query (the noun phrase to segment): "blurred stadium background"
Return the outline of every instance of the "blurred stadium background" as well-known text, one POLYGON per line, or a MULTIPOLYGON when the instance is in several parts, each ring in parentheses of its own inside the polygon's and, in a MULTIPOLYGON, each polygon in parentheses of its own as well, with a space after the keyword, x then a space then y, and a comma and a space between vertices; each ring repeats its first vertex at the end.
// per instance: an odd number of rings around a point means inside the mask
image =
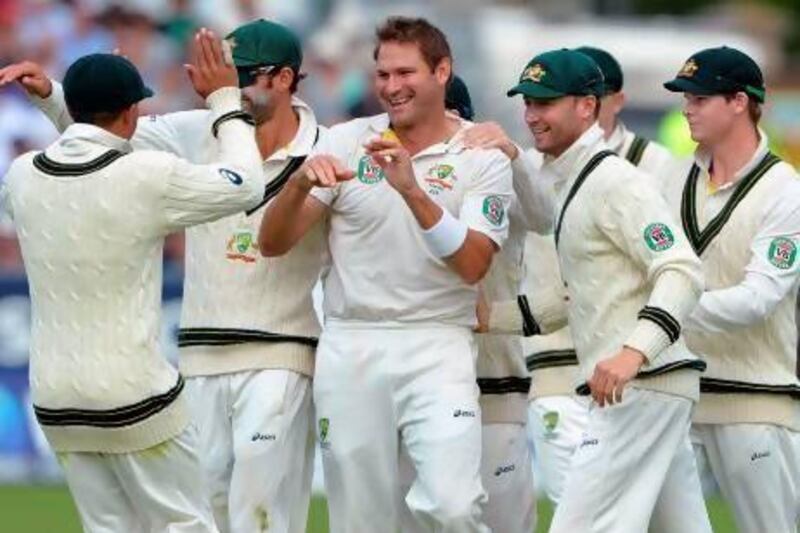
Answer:
MULTIPOLYGON (((305 43, 304 70, 309 76, 301 85, 301 97, 311 104, 323 125, 380 111, 370 92, 371 38, 375 23, 389 14, 425 15, 447 32, 454 48, 456 69, 472 90, 479 120, 498 120, 524 145, 527 141, 518 102, 504 97, 528 58, 545 49, 590 44, 614 53, 623 65, 628 105, 623 117, 632 128, 667 145, 678 154, 687 155, 694 149, 679 114, 680 98, 661 89, 661 83, 672 76, 694 50, 726 44, 744 49, 764 67, 770 91, 763 121, 777 151, 797 166, 800 157, 800 1, 789 0, 241 0, 0 0, 0 66, 25 58, 41 62, 57 80, 72 61, 87 53, 120 49, 140 68, 148 84, 156 90, 156 97, 145 101, 145 113, 161 113, 200 106, 181 68, 193 30, 204 25, 224 34, 240 23, 259 17, 276 19, 296 29, 305 43)), ((78 520, 55 463, 35 422, 28 398, 27 369, 30 304, 21 259, 11 223, 0 219, 0 531, 12 533, 80 531, 78 520)), ((43 116, 31 107, 18 87, 0 88, 0 176, 16 155, 43 147, 56 138, 56 132, 43 116)), ((165 247, 163 340, 165 352, 173 361, 180 306, 182 270, 182 236, 174 235, 165 247)), ((323 496, 315 497, 308 531, 321 533, 328 530, 323 496)), ((735 532, 728 510, 717 500, 710 502, 716 532, 735 532)), ((540 530, 546 530, 550 509, 542 504, 540 530)))

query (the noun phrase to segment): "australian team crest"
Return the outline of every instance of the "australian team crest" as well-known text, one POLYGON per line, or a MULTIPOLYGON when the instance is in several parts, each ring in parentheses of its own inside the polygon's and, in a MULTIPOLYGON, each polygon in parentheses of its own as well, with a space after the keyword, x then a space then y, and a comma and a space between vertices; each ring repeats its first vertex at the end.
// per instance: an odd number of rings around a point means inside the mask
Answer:
POLYGON ((370 157, 365 155, 359 161, 357 174, 358 180, 365 184, 370 185, 375 184, 383 180, 385 176, 381 168, 373 162, 373 161, 370 157))
POLYGON ((793 266, 797 255, 797 248, 794 242, 789 238, 783 237, 779 237, 772 240, 768 250, 768 258, 771 264, 780 269, 787 270, 793 266))
POLYGON ((257 242, 252 232, 248 229, 236 231, 228 240, 226 244, 226 258, 235 261, 241 261, 247 263, 253 263, 257 260, 258 249, 257 242))
POLYGON ((691 78, 696 73, 699 68, 697 64, 693 59, 689 59, 683 66, 676 77, 691 78))
POLYGON ((644 231, 644 239, 647 246, 652 250, 658 252, 666 250, 672 247, 675 241, 673 233, 668 226, 662 223, 654 223, 647 226, 644 231))
POLYGON ((483 215, 489 222, 495 226, 501 226, 505 217, 505 207, 502 200, 499 196, 491 195, 485 198, 483 203, 482 210, 483 215))
POLYGON ((438 164, 431 167, 424 178, 429 187, 428 192, 432 195, 437 195, 445 190, 452 190, 457 180, 453 166, 448 164, 438 164))
POLYGON ((530 66, 525 69, 522 74, 519 81, 521 82, 526 81, 530 81, 536 83, 540 83, 546 74, 547 73, 541 64, 537 63, 530 66))

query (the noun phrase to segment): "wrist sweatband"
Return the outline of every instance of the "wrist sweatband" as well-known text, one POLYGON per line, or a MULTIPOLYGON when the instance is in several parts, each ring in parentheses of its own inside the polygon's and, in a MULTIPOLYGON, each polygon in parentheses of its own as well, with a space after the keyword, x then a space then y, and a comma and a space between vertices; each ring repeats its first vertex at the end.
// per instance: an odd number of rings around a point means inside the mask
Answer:
POLYGON ((467 236, 468 229, 467 225, 452 216, 449 211, 443 208, 443 212, 441 217, 438 222, 428 229, 423 231, 423 237, 428 247, 437 257, 442 258, 447 257, 455 253, 461 246, 464 242, 467 236))

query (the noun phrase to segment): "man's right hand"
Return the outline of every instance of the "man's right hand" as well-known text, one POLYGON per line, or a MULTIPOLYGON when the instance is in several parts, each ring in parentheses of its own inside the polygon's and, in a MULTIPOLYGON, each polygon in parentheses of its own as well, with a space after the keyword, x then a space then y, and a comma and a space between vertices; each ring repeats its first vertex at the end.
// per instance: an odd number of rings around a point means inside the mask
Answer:
POLYGON ((192 63, 184 65, 194 88, 198 95, 204 99, 217 90, 224 87, 238 87, 238 78, 235 66, 228 63, 225 59, 221 43, 212 31, 202 28, 196 33, 192 42, 192 63))
POLYGON ((29 94, 42 98, 48 98, 52 92, 52 83, 45 73, 42 67, 37 63, 30 61, 24 61, 12 64, 0 69, 0 87, 4 86, 15 81, 20 83, 29 94))
POLYGON ((337 158, 329 155, 317 155, 308 158, 304 163, 293 175, 291 179, 299 187, 309 192, 314 187, 320 187, 329 188, 334 187, 337 183, 350 180, 355 176, 355 172, 349 169, 337 158))

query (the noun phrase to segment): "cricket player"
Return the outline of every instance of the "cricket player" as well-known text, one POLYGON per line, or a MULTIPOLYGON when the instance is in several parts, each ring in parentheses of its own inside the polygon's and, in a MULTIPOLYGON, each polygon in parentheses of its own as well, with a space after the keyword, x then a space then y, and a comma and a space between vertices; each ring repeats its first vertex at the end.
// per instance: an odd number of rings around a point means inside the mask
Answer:
MULTIPOLYGON (((609 150, 597 121, 599 99, 604 93, 602 72, 591 58, 578 52, 564 49, 539 54, 528 63, 509 96, 520 94, 525 98, 525 117, 538 150, 544 154, 541 172, 553 182, 556 201, 554 240, 568 301, 566 307, 580 369, 580 393, 592 395, 585 434, 572 460, 550 532, 597 531, 620 533, 647 531, 655 508, 672 517, 663 530, 679 532, 710 531, 689 438, 690 413, 698 395, 699 371, 706 365, 686 349, 680 335, 682 320, 694 306, 703 286, 699 262, 659 193, 652 178, 609 150)), ((525 330, 546 333, 563 326, 563 318, 556 311, 564 306, 563 296, 544 293, 526 303, 525 330)))
MULTIPOLYGON (((134 66, 124 58, 108 54, 88 55, 73 63, 64 77, 64 97, 73 121, 57 141, 43 152, 25 154, 14 161, 5 179, 2 200, 14 218, 30 286, 32 302, 31 388, 34 411, 49 443, 58 456, 86 532, 131 531, 217 532, 203 484, 196 427, 191 424, 184 392, 185 380, 159 353, 162 248, 165 235, 187 226, 211 221, 259 204, 264 186, 253 129, 241 107, 236 70, 225 63, 219 41, 204 29, 195 39, 195 63, 187 68, 196 91, 209 105, 218 144, 218 164, 194 164, 173 155, 155 151, 132 151, 130 140, 138 126, 138 101, 152 95, 134 66)), ((25 78, 21 82, 42 90, 47 78, 25 78)))
POLYGON ((767 92, 760 67, 746 53, 725 46, 702 50, 689 58, 666 89, 685 94, 684 112, 694 140, 700 144, 690 169, 673 178, 669 198, 703 267, 707 288, 684 325, 687 346, 706 357, 709 368, 701 380, 701 399, 694 414, 692 433, 700 466, 708 467, 734 512, 740 532, 750 533, 770 531, 795 532, 800 518, 800 386, 796 374, 797 331, 795 321, 800 266, 797 261, 797 248, 800 243, 800 184, 796 170, 769 151, 767 137, 758 125, 767 92))
POLYGON ((510 162, 499 150, 468 150, 455 138, 463 122, 445 114, 445 88, 451 74, 452 56, 444 34, 424 19, 391 17, 377 29, 375 90, 387 114, 355 120, 332 128, 326 144, 295 173, 264 214, 260 236, 260 251, 268 256, 285 253, 312 227, 327 216, 331 263, 323 278, 325 326, 318 348, 314 392, 332 531, 353 533, 397 530, 398 524, 398 451, 403 444, 418 474, 404 500, 424 530, 462 533, 488 531, 480 514, 486 498, 480 479, 481 423, 475 368, 477 352, 471 331, 475 323, 476 284, 483 279, 508 232, 508 210, 512 195, 510 162))
MULTIPOLYGON (((572 455, 580 443, 587 421, 588 400, 575 394, 575 382, 578 378, 578 362, 569 328, 565 327, 549 334, 526 337, 523 341, 527 365, 532 377, 530 393, 529 418, 537 483, 554 503, 558 502, 572 455)), ((575 50, 593 58, 603 74, 604 84, 598 120, 609 148, 646 172, 664 181, 678 164, 664 148, 627 130, 618 116, 624 104, 623 75, 618 61, 606 51, 590 47, 582 47, 575 50)), ((492 314, 510 313, 516 315, 516 331, 522 332, 527 301, 532 296, 564 291, 560 275, 553 236, 532 232, 527 235, 525 250, 525 296, 503 302, 494 301, 492 314)), ((511 142, 501 129, 485 132, 484 145, 496 144, 502 146, 511 142)), ((529 156, 532 172, 540 172, 541 160, 529 156)))
MULTIPOLYGON (((529 533, 536 528, 536 500, 526 436, 527 409, 526 400, 530 384, 522 352, 521 340, 518 336, 487 334, 476 337, 478 348, 477 371, 482 421, 481 479, 489 499, 484 510, 485 523, 493 531, 511 533, 529 533)), ((515 298, 521 287, 523 250, 527 228, 514 198, 509 210, 509 235, 501 250, 495 257, 489 272, 481 284, 483 295, 494 300, 515 298)), ((446 108, 466 121, 474 120, 474 110, 467 86, 460 77, 454 75, 448 84, 445 99, 446 108)), ((413 469, 403 454, 400 471, 403 488, 407 491, 413 479, 413 469)), ((409 513, 405 512, 401 514, 403 533, 412 533, 418 529, 409 513)), ((474 125, 468 121, 462 131, 462 140, 474 125)))
POLYGON ((625 105, 625 94, 623 90, 624 77, 620 64, 613 55, 602 49, 583 45, 575 50, 589 56, 597 63, 604 76, 604 92, 601 101, 598 123, 603 131, 606 144, 616 153, 647 173, 658 178, 670 176, 677 162, 666 148, 657 143, 628 130, 619 116, 625 105))
MULTIPOLYGON (((264 258, 258 253, 257 234, 265 204, 283 188, 291 173, 301 165, 323 131, 310 108, 294 95, 301 77, 302 50, 298 39, 288 28, 273 22, 258 20, 239 27, 227 37, 242 93, 242 104, 254 120, 266 185, 259 205, 220 220, 186 229, 186 265, 179 345, 180 371, 186 376, 189 405, 200 431, 201 457, 209 479, 209 495, 218 526, 224 532, 250 532, 269 525, 270 531, 305 533, 313 471, 313 411, 311 385, 319 326, 312 304, 311 291, 321 271, 325 243, 321 228, 310 231, 292 252, 281 258, 264 258)), ((220 154, 214 135, 214 115, 205 109, 142 118, 131 143, 135 149, 158 149, 199 163, 218 161, 220 154)), ((34 100, 60 128, 70 124, 58 83, 52 82, 47 98, 34 100)), ((20 65, 15 76, 31 75, 32 68, 20 65)))

